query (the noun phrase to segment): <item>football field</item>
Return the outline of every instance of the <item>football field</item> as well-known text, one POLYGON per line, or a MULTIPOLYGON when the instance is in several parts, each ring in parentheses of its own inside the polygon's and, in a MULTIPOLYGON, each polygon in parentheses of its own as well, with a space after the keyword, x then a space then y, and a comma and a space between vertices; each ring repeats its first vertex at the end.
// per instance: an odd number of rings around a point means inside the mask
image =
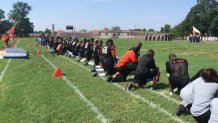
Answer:
MULTIPOLYGON (((170 42, 166 41, 141 41, 143 45, 140 54, 144 55, 148 49, 152 48, 155 52, 155 59, 156 65, 160 68, 161 74, 160 82, 158 84, 158 90, 154 91, 150 90, 151 83, 147 84, 145 89, 140 89, 130 92, 126 91, 125 88, 128 82, 116 83, 110 83, 106 82, 104 77, 91 77, 91 66, 84 66, 84 63, 79 62, 74 58, 63 56, 57 56, 49 55, 49 50, 44 47, 37 46, 34 39, 18 39, 14 47, 24 48, 29 54, 29 59, 6 59, 0 60, 0 123, 104 123, 108 122, 115 123, 177 123, 195 122, 194 121, 191 115, 182 115, 178 117, 175 115, 177 107, 179 103, 179 97, 177 94, 169 95, 168 90, 168 82, 165 70, 165 63, 168 59, 168 55, 171 53, 175 53, 179 58, 185 58, 189 64, 189 73, 191 77, 202 68, 213 68, 218 70, 218 42, 202 42, 198 44, 192 44, 187 41, 174 41, 170 42), (56 67, 60 67, 65 76, 63 77, 53 77, 52 75, 56 67), (42 55, 37 55, 36 53, 38 49, 42 50, 42 55)), ((121 57, 128 49, 136 44, 140 40, 118 39, 114 39, 116 47, 116 53, 118 57, 121 57)), ((132 81, 131 77, 128 81, 132 81)))

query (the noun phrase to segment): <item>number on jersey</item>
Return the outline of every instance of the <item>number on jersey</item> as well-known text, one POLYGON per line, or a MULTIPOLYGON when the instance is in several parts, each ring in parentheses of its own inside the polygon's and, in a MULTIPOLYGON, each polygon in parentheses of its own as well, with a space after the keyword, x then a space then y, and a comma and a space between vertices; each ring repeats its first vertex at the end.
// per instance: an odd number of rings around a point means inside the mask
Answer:
POLYGON ((108 47, 103 47, 102 52, 103 54, 107 54, 107 51, 108 47))

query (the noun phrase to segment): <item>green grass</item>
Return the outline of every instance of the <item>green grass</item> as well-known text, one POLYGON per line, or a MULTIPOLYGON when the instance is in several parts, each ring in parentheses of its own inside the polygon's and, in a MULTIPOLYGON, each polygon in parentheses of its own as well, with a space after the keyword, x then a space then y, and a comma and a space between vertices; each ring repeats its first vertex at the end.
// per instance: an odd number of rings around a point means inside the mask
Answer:
MULTIPOLYGON (((136 122, 141 123, 162 123, 177 122, 157 108, 152 108, 152 106, 142 100, 137 98, 120 88, 115 84, 106 83, 105 81, 98 77, 91 77, 90 72, 85 69, 82 63, 77 63, 75 59, 69 58, 70 61, 61 56, 53 56, 48 54, 49 51, 43 47, 36 46, 33 39, 30 40, 34 47, 30 48, 28 40, 20 39, 17 43, 17 47, 22 47, 28 51, 30 58, 28 59, 12 59, 8 69, 2 81, 0 81, 0 122, 5 123, 17 123, 22 122, 46 123, 50 122, 59 123, 79 123, 84 122, 93 123, 100 122, 95 113, 91 109, 69 85, 61 78, 57 78, 51 77, 54 71, 53 67, 49 64, 40 56, 35 54, 38 49, 43 50, 43 54, 54 66, 59 66, 69 81, 75 85, 84 95, 110 122, 123 123, 123 122, 130 123, 136 122)), ((177 103, 167 99, 159 94, 164 93, 169 99, 174 98, 179 101, 178 95, 174 95, 171 97, 166 93, 168 89, 168 84, 165 69, 165 62, 167 61, 169 53, 176 53, 179 57, 188 59, 190 76, 194 75, 199 69, 204 68, 212 67, 218 70, 218 53, 218 48, 217 43, 211 42, 209 43, 191 44, 185 41, 161 42, 143 41, 143 46, 141 51, 141 55, 145 53, 149 48, 155 49, 155 57, 156 63, 161 69, 161 79, 159 85, 158 83, 159 90, 155 93, 147 89, 140 89, 133 92, 133 95, 137 95, 155 104, 159 107, 170 113, 175 117, 177 103)), ((120 40, 115 40, 117 55, 120 57, 132 46, 138 41, 130 40, 118 39, 120 40)), ((185 122, 193 122, 192 116, 188 115, 179 116, 178 118, 185 122)), ((0 60, 0 72, 2 72, 7 63, 7 60, 0 60)), ((125 87, 127 83, 118 83, 118 86, 125 87)), ((148 83, 148 88, 152 83, 148 83)), ((85 67, 89 69, 91 67, 85 67)))

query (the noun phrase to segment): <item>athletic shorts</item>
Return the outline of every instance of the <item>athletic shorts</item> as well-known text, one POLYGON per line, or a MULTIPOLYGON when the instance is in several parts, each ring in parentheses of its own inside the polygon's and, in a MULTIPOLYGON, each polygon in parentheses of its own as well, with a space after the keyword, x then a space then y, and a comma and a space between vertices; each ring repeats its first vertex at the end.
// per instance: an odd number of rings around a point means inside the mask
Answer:
POLYGON ((180 90, 183 88, 189 83, 190 79, 189 77, 184 77, 186 78, 182 77, 169 77, 169 81, 172 89, 178 88, 180 90))
POLYGON ((124 75, 125 76, 126 76, 131 72, 136 70, 137 66, 137 64, 135 63, 126 63, 126 64, 122 66, 117 68, 117 70, 119 73, 124 75))
POLYGON ((134 79, 134 83, 138 83, 140 85, 146 85, 149 80, 153 80, 153 79, 157 74, 154 72, 147 72, 147 73, 136 71, 135 74, 134 79))
POLYGON ((115 71, 114 68, 114 63, 112 58, 105 58, 103 63, 103 67, 104 71, 106 71, 108 75, 113 75, 115 71))

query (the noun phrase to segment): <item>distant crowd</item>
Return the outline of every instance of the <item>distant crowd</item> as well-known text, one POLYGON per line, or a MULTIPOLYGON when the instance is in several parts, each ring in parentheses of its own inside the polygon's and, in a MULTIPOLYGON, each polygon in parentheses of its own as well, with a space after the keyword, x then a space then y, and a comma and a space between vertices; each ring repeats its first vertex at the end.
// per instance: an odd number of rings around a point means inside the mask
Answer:
POLYGON ((218 37, 212 36, 208 36, 210 37, 202 37, 202 40, 205 41, 218 41, 218 37))
POLYGON ((145 41, 172 41, 172 35, 145 35, 145 41))
POLYGON ((218 41, 218 37, 212 36, 204 37, 206 36, 195 35, 194 37, 192 34, 187 37, 185 38, 189 41, 191 42, 189 43, 199 43, 201 41, 209 41, 213 42, 218 41))
MULTIPOLYGON (((58 37, 53 37, 42 35, 35 40, 40 45, 44 46, 52 50, 49 54, 56 55, 66 55, 78 59, 78 62, 83 59, 85 59, 85 65, 87 65, 89 61, 94 61, 93 69, 91 71, 93 76, 99 75, 98 68, 103 69, 108 82, 122 82, 127 81, 127 76, 134 74, 134 80, 126 85, 126 90, 130 91, 134 89, 143 88, 149 81, 153 82, 150 89, 154 90, 158 89, 158 83, 160 78, 160 74, 159 67, 156 66, 154 56, 156 52, 152 49, 148 49, 146 53, 141 55, 140 50, 142 46, 142 42, 138 42, 127 50, 119 60, 116 54, 116 47, 112 39, 108 39, 104 45, 102 40, 91 38, 87 39, 85 38, 81 40, 77 38, 71 38, 65 39, 58 37)), ((176 54, 171 53, 168 57, 169 60, 165 63, 166 71, 169 83, 169 94, 178 93, 176 94, 180 95, 181 101, 177 109, 176 115, 179 116, 182 114, 192 113, 191 114, 197 123, 218 123, 218 76, 217 71, 212 68, 204 68, 200 70, 192 77, 189 76, 188 69, 188 60, 181 58, 177 58, 176 54)), ((192 37, 192 41, 199 43, 199 37, 192 37)))

